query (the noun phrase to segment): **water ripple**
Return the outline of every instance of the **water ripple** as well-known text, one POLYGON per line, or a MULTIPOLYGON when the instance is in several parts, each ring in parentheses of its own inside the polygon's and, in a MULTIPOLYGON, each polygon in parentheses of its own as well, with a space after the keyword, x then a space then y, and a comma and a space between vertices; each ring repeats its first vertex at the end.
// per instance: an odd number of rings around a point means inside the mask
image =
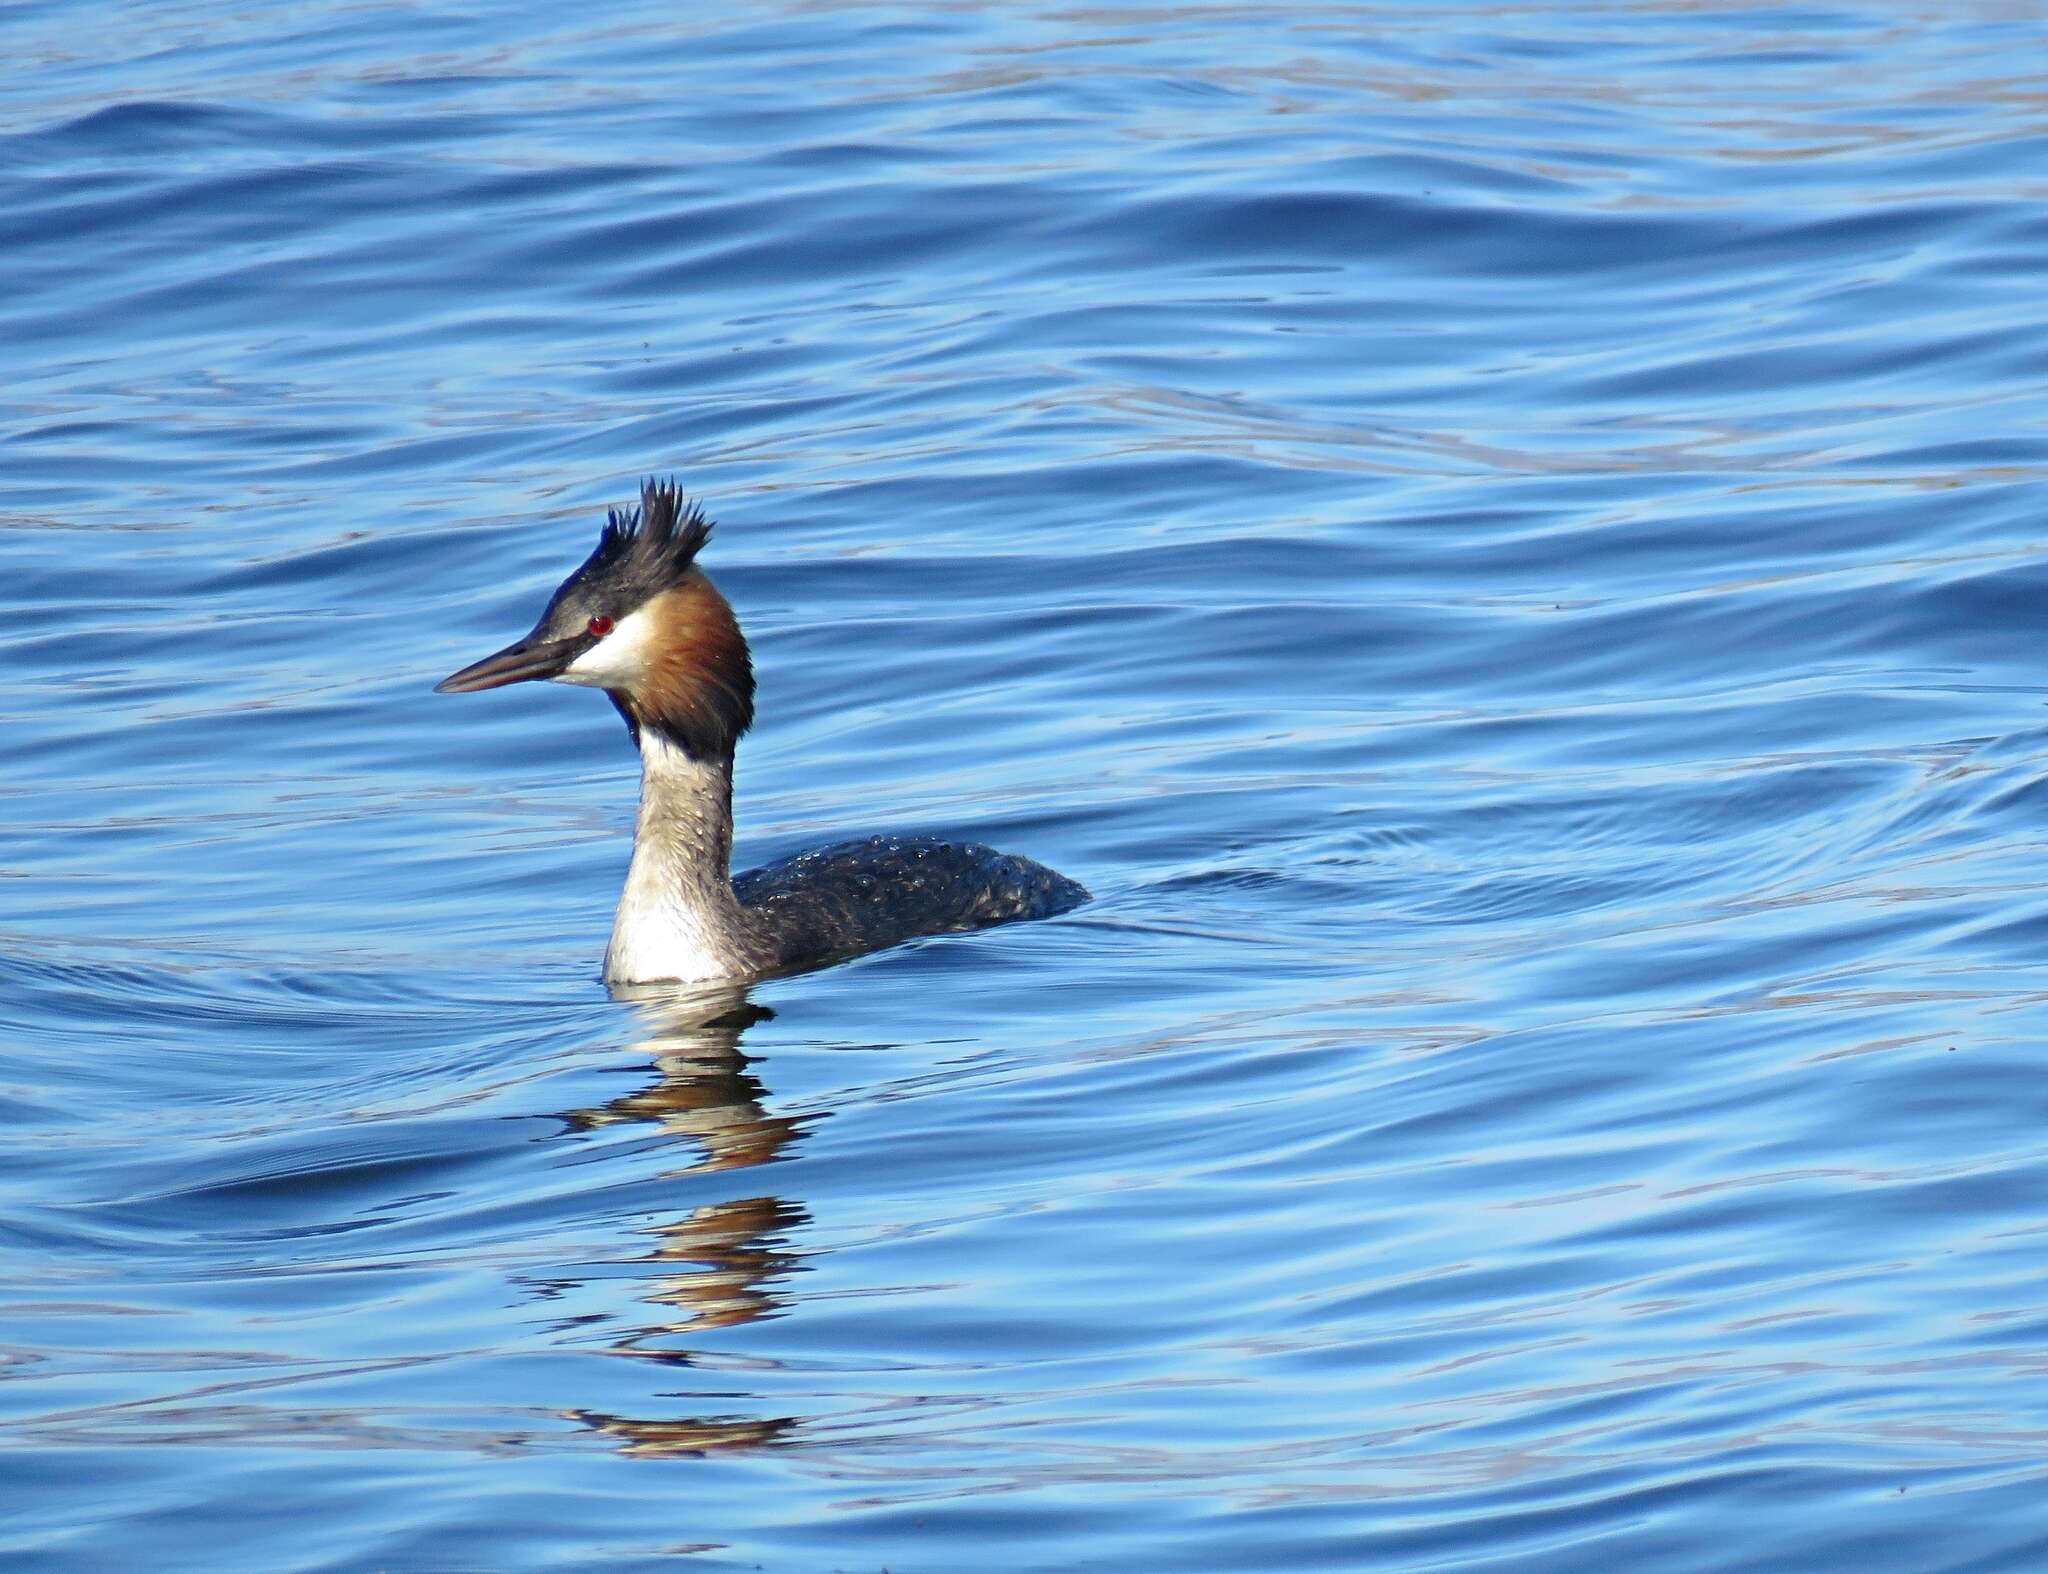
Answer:
POLYGON ((2024 1566, 2041 1560, 2044 1144, 2039 645, 2044 114, 2034 20, 1988 2, 1920 16, 1837 7, 783 8, 721 13, 81 7, 0 13, 0 272, 11 377, 0 397, 0 892, 0 1554, 53 1567, 216 1566, 223 1524, 263 1567, 614 1565, 1136 1567, 2024 1566), (630 822, 630 755, 609 710, 554 691, 449 707, 429 684, 523 626, 600 514, 649 469, 677 470, 722 522, 709 561, 748 623, 764 687, 740 775, 742 854, 766 860, 851 831, 929 831, 1013 844, 1087 881, 1097 901, 1062 921, 932 941, 749 991, 612 1000, 595 979, 630 822))

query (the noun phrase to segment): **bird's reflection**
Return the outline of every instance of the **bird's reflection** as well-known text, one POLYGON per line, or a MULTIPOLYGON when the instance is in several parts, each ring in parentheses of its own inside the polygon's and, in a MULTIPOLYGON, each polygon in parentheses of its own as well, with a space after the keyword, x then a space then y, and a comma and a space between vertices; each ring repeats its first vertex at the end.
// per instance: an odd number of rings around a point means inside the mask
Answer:
MULTIPOLYGON (((586 1132, 625 1123, 649 1123, 692 1146, 692 1161, 667 1173, 674 1178, 740 1170, 776 1159, 800 1139, 806 1118, 768 1115, 765 1091, 738 1043, 747 1029, 774 1014, 750 1001, 744 988, 668 990, 633 985, 614 992, 639 1009, 646 1032, 632 1049, 649 1057, 655 1081, 594 1108, 567 1111, 563 1118, 571 1131, 586 1132)), ((788 1233, 809 1220, 797 1203, 764 1194, 702 1203, 675 1218, 644 1227, 654 1244, 640 1261, 654 1266, 641 1295, 660 1315, 611 1343, 613 1353, 689 1367, 696 1359, 679 1338, 742 1325, 778 1313, 784 1301, 776 1289, 800 1264, 787 1245, 788 1233)), ((638 1456, 697 1456, 707 1451, 771 1445, 795 1423, 792 1417, 644 1419, 576 1409, 569 1416, 617 1441, 624 1451, 638 1456)))
POLYGON ((762 1106, 767 1093, 737 1045, 746 1029, 774 1014, 748 1000, 743 988, 679 991, 657 996, 649 985, 614 991, 640 1007, 649 1031, 631 1049, 648 1055, 659 1075, 656 1082, 594 1108, 569 1111, 563 1116, 573 1130, 587 1131, 625 1122, 652 1122, 699 1145, 702 1154, 689 1168, 693 1170, 730 1170, 763 1163, 778 1156, 800 1131, 799 1119, 768 1116, 762 1106))

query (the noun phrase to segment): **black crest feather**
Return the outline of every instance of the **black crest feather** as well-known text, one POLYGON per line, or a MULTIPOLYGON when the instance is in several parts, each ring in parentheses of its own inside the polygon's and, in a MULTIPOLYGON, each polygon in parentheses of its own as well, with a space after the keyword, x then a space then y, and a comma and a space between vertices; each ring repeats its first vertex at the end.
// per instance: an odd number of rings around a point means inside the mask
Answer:
POLYGON ((684 499, 672 480, 661 481, 651 478, 643 483, 640 506, 629 510, 611 510, 587 569, 645 597, 680 583, 711 534, 712 524, 698 504, 684 499))
POLYGON ((595 549, 553 594, 538 629, 554 639, 578 636, 591 616, 602 615, 619 621, 650 599, 685 582, 713 526, 698 505, 683 499, 673 482, 650 480, 644 483, 639 507, 610 511, 595 549))

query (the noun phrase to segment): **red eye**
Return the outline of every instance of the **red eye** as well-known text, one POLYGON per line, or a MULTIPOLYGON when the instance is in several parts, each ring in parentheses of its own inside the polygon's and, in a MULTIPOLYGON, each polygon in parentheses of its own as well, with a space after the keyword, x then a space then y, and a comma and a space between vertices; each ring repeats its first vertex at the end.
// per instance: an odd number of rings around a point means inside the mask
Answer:
POLYGON ((590 619, 587 627, 589 634, 601 638, 609 634, 615 626, 614 621, 607 616, 597 615, 590 619))

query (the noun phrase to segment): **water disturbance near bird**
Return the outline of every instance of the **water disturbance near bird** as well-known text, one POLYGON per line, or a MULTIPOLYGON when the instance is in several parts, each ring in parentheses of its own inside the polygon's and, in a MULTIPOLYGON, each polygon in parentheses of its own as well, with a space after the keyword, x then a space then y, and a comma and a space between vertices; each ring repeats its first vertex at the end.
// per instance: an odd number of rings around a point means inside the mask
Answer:
MULTIPOLYGON (((2047 1562, 2048 1105, 2044 215, 2039 19, 2014 6, 620 7, 106 7, 54 0, 0 12, 0 968, 0 1565, 61 1569, 693 1569, 2026 1568, 2047 1562), (1092 893, 1053 918, 915 937, 777 977, 606 985, 603 962, 633 863, 641 763, 611 704, 540 681, 445 698, 432 685, 524 630, 652 472, 718 520, 700 561, 752 650, 753 721, 733 759, 732 869, 773 869, 856 836, 1001 849, 1092 893)), ((663 725, 693 749, 739 733, 728 660, 663 725)))

